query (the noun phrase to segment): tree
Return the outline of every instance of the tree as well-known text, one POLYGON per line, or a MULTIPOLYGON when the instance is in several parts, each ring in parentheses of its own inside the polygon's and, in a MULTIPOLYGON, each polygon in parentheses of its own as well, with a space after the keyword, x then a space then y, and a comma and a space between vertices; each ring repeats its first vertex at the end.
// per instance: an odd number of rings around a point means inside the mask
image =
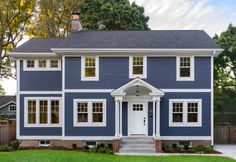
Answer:
POLYGON ((27 24, 29 23, 29 19, 31 18, 35 5, 35 1, 33 0, 3 0, 1 1, 0 2, 0 78, 4 78, 13 77, 14 79, 14 75, 12 71, 12 66, 14 66, 14 63, 8 53, 13 49, 16 48, 17 44, 22 40, 25 33, 25 29, 27 24))
POLYGON ((0 87, 0 96, 5 96, 6 93, 3 87, 2 86, 1 84, 0 87))
POLYGON ((148 24, 149 17, 145 16, 144 13, 144 8, 139 6, 134 3, 130 4, 128 0, 84 0, 80 7, 81 14, 81 18, 84 29, 97 30, 148 30, 148 24))
POLYGON ((224 50, 223 53, 218 56, 215 60, 214 69, 215 78, 214 87, 216 93, 215 94, 215 107, 219 109, 223 109, 223 105, 230 99, 236 99, 236 27, 231 24, 230 24, 226 31, 223 32, 219 35, 215 35, 214 39, 218 45, 219 44, 224 50))
POLYGON ((128 0, 66 0, 39 0, 37 4, 37 13, 28 29, 27 33, 31 36, 51 38, 54 37, 64 37, 68 35, 71 31, 71 20, 70 16, 73 11, 80 11, 81 15, 82 24, 84 29, 93 30, 148 30, 148 25, 147 23, 149 19, 148 17, 144 16, 144 8, 139 6, 134 3, 130 4, 128 0))
POLYGON ((74 11, 78 11, 79 8, 80 0, 38 0, 37 5, 37 9, 35 17, 31 20, 31 25, 27 27, 29 28, 27 30, 27 34, 32 37, 34 36, 39 37, 49 38, 58 37, 64 37, 68 35, 70 33, 71 29, 71 13, 74 11))

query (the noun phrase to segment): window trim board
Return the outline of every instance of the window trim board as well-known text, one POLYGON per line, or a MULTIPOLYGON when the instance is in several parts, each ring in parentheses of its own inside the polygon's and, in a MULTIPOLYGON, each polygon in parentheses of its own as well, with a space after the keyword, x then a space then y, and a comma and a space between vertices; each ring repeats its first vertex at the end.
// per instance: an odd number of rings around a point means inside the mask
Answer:
POLYGON ((143 79, 147 78, 147 56, 129 56, 129 78, 137 78, 135 77, 143 78, 143 79), (143 74, 141 75, 134 75, 133 72, 133 57, 143 57, 143 74))
POLYGON ((73 102, 73 126, 76 127, 106 127, 107 125, 107 115, 106 110, 107 112, 107 106, 106 104, 107 100, 105 99, 74 99, 73 102), (91 103, 93 102, 102 102, 103 104, 103 122, 101 123, 92 123, 92 110, 91 103), (78 123, 77 120, 77 103, 80 102, 88 102, 88 122, 86 123, 78 123))
POLYGON ((202 99, 169 99, 169 127, 202 127, 202 99), (183 122, 179 123, 175 123, 171 120, 173 120, 173 108, 172 106, 173 102, 182 102, 183 104, 183 122), (198 122, 187 122, 188 120, 188 110, 187 103, 190 102, 198 102, 198 122))
POLYGON ((24 59, 23 62, 23 71, 61 71, 61 59, 51 59, 43 58, 41 59, 24 59), (46 60, 46 65, 45 69, 44 67, 39 67, 39 60, 46 60), (27 61, 30 60, 34 61, 34 67, 31 68, 27 67, 27 61), (51 60, 58 60, 58 67, 51 67, 51 60))
POLYGON ((176 56, 176 80, 179 81, 195 81, 195 57, 193 56, 187 56, 184 55, 180 56, 176 56), (182 57, 190 57, 190 77, 181 77, 180 74, 180 58, 182 57))
POLYGON ((89 57, 94 57, 95 59, 95 77, 85 77, 85 59, 87 56, 81 56, 81 81, 99 81, 99 56, 88 56, 89 57))

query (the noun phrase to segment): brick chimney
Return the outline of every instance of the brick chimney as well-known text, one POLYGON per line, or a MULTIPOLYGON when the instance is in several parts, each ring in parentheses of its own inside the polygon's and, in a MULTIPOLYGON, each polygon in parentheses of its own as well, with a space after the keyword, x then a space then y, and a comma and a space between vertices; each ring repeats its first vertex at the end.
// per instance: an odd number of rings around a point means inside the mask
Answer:
POLYGON ((72 32, 81 31, 82 29, 82 24, 80 20, 80 14, 77 10, 77 12, 73 11, 75 12, 72 12, 71 17, 72 32))

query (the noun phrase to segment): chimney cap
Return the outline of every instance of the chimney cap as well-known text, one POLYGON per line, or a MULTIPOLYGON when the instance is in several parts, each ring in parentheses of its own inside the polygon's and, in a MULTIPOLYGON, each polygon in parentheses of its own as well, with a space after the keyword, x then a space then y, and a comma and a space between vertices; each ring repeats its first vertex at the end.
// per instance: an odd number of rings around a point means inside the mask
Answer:
POLYGON ((75 15, 80 15, 80 11, 78 10, 79 11, 74 11, 70 14, 75 15))

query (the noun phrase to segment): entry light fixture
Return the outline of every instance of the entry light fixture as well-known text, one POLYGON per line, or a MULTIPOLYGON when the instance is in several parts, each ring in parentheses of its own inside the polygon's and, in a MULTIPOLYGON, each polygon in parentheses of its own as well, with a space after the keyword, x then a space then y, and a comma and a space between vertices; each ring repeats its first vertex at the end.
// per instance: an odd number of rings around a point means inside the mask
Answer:
POLYGON ((137 84, 136 89, 137 87, 136 92, 136 96, 139 96, 139 86, 137 84))

